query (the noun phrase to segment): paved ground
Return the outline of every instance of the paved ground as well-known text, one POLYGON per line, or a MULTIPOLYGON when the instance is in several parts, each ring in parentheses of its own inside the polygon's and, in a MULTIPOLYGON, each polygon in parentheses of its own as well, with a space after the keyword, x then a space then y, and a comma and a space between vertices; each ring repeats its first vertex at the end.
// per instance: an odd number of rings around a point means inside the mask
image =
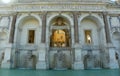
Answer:
POLYGON ((60 71, 50 70, 28 70, 14 69, 9 69, 11 70, 7 69, 0 69, 0 76, 120 76, 120 69, 118 70, 81 70, 77 71, 69 70, 60 71))

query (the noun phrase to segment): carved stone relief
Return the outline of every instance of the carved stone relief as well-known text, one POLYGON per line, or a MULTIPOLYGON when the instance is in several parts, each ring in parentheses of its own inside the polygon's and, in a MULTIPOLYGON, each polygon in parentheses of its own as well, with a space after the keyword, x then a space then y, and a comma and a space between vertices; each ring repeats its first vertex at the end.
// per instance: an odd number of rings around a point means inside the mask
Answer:
POLYGON ((57 53, 54 54, 54 68, 57 69, 62 69, 66 68, 66 55, 61 51, 63 50, 58 50, 57 53))
POLYGON ((10 22, 10 18, 8 17, 2 17, 0 21, 0 26, 4 27, 8 27, 10 22))

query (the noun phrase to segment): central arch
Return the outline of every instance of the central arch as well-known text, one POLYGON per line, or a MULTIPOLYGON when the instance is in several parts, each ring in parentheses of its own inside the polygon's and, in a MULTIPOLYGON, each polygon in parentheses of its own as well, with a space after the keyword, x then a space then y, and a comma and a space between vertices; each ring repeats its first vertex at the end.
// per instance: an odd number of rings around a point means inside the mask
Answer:
POLYGON ((70 27, 68 21, 61 17, 57 17, 50 22, 52 22, 50 28, 51 35, 50 36, 50 47, 70 47, 70 40, 71 42, 70 37, 70 27))
POLYGON ((71 31, 70 27, 71 28, 69 20, 65 17, 61 16, 57 16, 55 17, 51 20, 49 26, 50 24, 49 29, 49 39, 50 43, 49 44, 49 50, 50 48, 49 53, 49 68, 52 69, 66 69, 71 68, 71 57, 70 53, 71 53, 70 49, 64 49, 66 48, 70 48, 71 46, 71 40, 72 42, 71 37, 71 31))

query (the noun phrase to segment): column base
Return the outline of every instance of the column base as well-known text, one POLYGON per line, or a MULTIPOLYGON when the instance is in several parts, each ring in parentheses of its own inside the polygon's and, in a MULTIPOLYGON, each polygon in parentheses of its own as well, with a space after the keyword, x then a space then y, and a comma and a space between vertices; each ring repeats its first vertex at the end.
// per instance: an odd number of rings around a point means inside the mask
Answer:
POLYGON ((79 70, 82 69, 80 70, 84 69, 84 66, 82 62, 74 62, 73 67, 74 70, 79 70))
POLYGON ((10 67, 10 61, 3 61, 1 65, 1 68, 4 68, 9 69, 10 67))
POLYGON ((119 66, 117 61, 114 61, 109 63, 109 68, 112 69, 119 69, 119 66))
POLYGON ((110 59, 109 66, 110 69, 118 69, 119 67, 119 65, 117 59, 115 57, 115 48, 111 45, 109 45, 109 55, 110 59))
POLYGON ((4 68, 9 69, 11 65, 11 44, 7 45, 6 46, 6 47, 4 51, 4 56, 3 54, 4 58, 5 59, 3 59, 1 64, 1 68, 4 68))
POLYGON ((47 69, 47 66, 45 61, 39 61, 38 63, 37 61, 36 68, 37 69, 45 69, 43 70, 47 69))

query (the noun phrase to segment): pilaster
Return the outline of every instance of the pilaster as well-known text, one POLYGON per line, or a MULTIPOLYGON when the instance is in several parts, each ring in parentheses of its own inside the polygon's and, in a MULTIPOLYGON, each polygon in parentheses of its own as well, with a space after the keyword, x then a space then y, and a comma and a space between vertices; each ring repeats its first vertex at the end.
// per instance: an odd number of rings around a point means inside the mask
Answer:
POLYGON ((107 48, 109 56, 109 67, 110 69, 114 69, 119 68, 118 62, 115 57, 115 48, 113 47, 110 33, 110 26, 108 24, 107 16, 107 12, 104 12, 103 15, 105 27, 106 38, 107 48))
POLYGON ((38 51, 38 60, 36 65, 36 69, 47 69, 47 66, 46 53, 47 55, 46 50, 46 45, 45 47, 46 41, 46 20, 47 12, 43 12, 42 23, 42 28, 41 41, 38 51))
POLYGON ((14 43, 14 38, 15 26, 17 15, 16 13, 15 15, 13 15, 12 23, 10 32, 9 43, 14 43))
POLYGON ((5 68, 9 69, 10 68, 11 60, 11 45, 8 45, 5 50, 4 53, 4 58, 1 65, 1 68, 5 68))
POLYGON ((107 43, 111 43, 111 40, 110 31, 109 27, 110 28, 108 24, 107 16, 107 12, 105 12, 104 11, 103 16, 105 27, 104 26, 105 30, 106 36, 106 41, 107 43))
POLYGON ((47 50, 46 52, 46 44, 45 46, 46 42, 46 20, 47 12, 43 12, 42 23, 42 31, 41 40, 41 44, 39 46, 38 53, 38 57, 39 55, 38 60, 36 65, 36 69, 47 69, 47 59, 46 61, 47 57, 46 59, 47 52, 46 54, 47 50))
POLYGON ((118 61, 116 60, 115 53, 115 47, 114 49, 113 45, 108 45, 109 55, 109 68, 112 69, 118 69, 119 67, 118 61))
POLYGON ((46 11, 43 15, 42 22, 42 35, 41 38, 42 36, 41 41, 43 43, 47 42, 46 41, 46 19, 47 13, 46 11))
POLYGON ((73 61, 74 65, 73 63, 73 69, 75 70, 84 69, 84 66, 82 58, 82 51, 79 44, 78 43, 75 47, 74 58, 74 63, 73 61))
POLYGON ((47 52, 46 54, 46 49, 44 44, 40 44, 40 46, 38 50, 38 58, 36 66, 36 69, 47 69, 47 63, 46 56, 47 52))
POLYGON ((79 36, 78 23, 78 12, 73 12, 74 20, 74 33, 75 39, 75 43, 79 43, 79 36))

